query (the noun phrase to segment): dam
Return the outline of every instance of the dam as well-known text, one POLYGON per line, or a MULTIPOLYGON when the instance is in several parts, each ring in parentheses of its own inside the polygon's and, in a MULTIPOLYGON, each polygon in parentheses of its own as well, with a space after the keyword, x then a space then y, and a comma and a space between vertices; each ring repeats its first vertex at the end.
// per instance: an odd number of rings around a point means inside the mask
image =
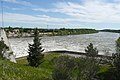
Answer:
POLYGON ((7 45, 8 49, 4 51, 3 56, 8 59, 12 62, 16 63, 15 56, 13 53, 13 52, 8 39, 4 30, 5 29, 0 29, 0 41, 3 40, 6 45, 7 45))

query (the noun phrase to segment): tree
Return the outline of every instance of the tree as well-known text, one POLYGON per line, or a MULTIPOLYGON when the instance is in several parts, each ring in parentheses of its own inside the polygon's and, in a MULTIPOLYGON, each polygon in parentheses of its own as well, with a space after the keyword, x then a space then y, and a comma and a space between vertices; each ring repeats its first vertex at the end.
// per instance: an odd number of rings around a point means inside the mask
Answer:
POLYGON ((101 79, 104 80, 120 80, 120 36, 116 41, 116 53, 113 53, 112 56, 111 61, 112 59, 111 63, 110 68, 106 71, 100 74, 101 79))
POLYGON ((13 30, 11 26, 8 27, 8 28, 10 32, 13 32, 13 30))
POLYGON ((119 37, 116 42, 116 54, 114 54, 112 55, 113 59, 113 66, 115 74, 114 72, 115 75, 116 73, 116 76, 114 76, 118 79, 116 80, 120 80, 119 75, 120 77, 120 37, 119 37))
POLYGON ((4 43, 3 38, 1 38, 0 45, 0 59, 1 57, 3 60, 4 54, 5 49, 8 49, 7 45, 4 43))
POLYGON ((92 43, 90 43, 87 47, 87 49, 85 49, 86 55, 92 57, 96 57, 98 55, 98 51, 97 48, 94 48, 92 43))
POLYGON ((120 53, 120 37, 119 37, 116 42, 116 53, 120 53))
POLYGON ((86 57, 81 58, 81 60, 79 64, 78 65, 79 73, 77 79, 78 80, 94 80, 96 77, 97 73, 99 69, 99 64, 101 60, 98 58, 97 59, 98 52, 97 48, 94 48, 92 43, 89 43, 91 44, 87 46, 87 49, 85 49, 86 55, 86 57))
POLYGON ((42 48, 40 41, 42 39, 39 39, 39 34, 37 28, 36 28, 34 32, 34 37, 33 44, 29 44, 28 54, 29 52, 29 54, 27 58, 29 65, 33 67, 37 67, 44 61, 42 59, 44 58, 44 54, 41 53, 45 50, 43 49, 42 48))

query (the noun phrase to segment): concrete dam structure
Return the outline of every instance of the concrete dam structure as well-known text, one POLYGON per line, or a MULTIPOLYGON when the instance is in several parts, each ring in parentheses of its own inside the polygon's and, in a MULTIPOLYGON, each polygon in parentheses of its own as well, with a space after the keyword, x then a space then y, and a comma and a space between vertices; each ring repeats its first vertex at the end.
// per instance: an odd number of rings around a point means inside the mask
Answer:
POLYGON ((0 29, 0 41, 3 40, 6 45, 7 45, 8 49, 4 51, 3 56, 8 59, 12 62, 16 63, 15 55, 14 55, 11 47, 8 39, 4 30, 5 29, 0 29))

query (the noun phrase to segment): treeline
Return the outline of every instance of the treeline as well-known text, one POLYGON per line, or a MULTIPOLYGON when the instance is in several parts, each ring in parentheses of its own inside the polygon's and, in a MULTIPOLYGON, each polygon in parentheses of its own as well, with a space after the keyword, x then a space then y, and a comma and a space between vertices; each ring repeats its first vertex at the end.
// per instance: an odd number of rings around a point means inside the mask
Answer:
MULTIPOLYGON (((77 34, 91 34, 91 33, 97 33, 98 31, 94 29, 65 29, 65 28, 61 28, 61 29, 55 29, 55 30, 53 30, 53 33, 57 33, 56 35, 77 35, 77 34)), ((55 35, 55 34, 54 35, 55 35)))
POLYGON ((103 29, 105 30, 101 30, 99 31, 105 32, 109 32, 120 33, 120 30, 115 30, 107 29, 103 29))
MULTIPOLYGON (((56 36, 69 35, 85 34, 97 33, 98 31, 94 29, 68 29, 64 28, 56 29, 46 29, 40 28, 38 29, 39 33, 39 36, 45 36, 43 35, 52 36, 56 36)), ((30 35, 31 36, 33 36, 33 33, 34 29, 32 28, 21 28, 17 27, 15 28, 8 26, 10 27, 6 27, 5 30, 8 35, 11 33, 18 34, 19 37, 21 37, 26 33, 30 35)))

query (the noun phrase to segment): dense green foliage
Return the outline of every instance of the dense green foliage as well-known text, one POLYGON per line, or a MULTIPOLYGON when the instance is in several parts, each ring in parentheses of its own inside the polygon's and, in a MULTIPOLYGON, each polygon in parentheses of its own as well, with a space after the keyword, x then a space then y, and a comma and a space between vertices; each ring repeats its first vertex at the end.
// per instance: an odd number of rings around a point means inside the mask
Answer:
POLYGON ((80 58, 80 61, 82 62, 79 62, 78 67, 79 75, 77 76, 77 80, 92 80, 96 79, 97 73, 99 71, 100 59, 99 60, 96 56, 98 55, 98 51, 96 47, 95 49, 92 43, 90 43, 85 50, 86 54, 86 57, 82 58, 80 58))
POLYGON ((115 30, 107 29, 103 29, 105 30, 101 30, 99 31, 105 32, 109 32, 120 33, 120 30, 115 30))
POLYGON ((116 46, 119 47, 120 47, 120 37, 119 37, 116 42, 116 46))
POLYGON ((5 44, 3 40, 1 40, 0 43, 0 58, 4 58, 3 57, 4 50, 8 48, 6 44, 5 44))
POLYGON ((86 34, 95 33, 99 32, 94 29, 70 29, 60 28, 62 29, 54 30, 54 35, 74 35, 81 34, 86 34), (55 33, 56 33, 57 34, 55 34, 55 33))
POLYGON ((33 44, 29 44, 28 54, 29 52, 29 54, 27 58, 28 61, 30 66, 37 67, 42 63, 42 60, 44 56, 44 55, 41 53, 45 50, 43 49, 42 48, 38 34, 39 34, 37 28, 36 28, 34 32, 34 37, 33 44))
POLYGON ((119 75, 120 77, 120 37, 119 37, 116 42, 116 52, 113 56, 113 63, 114 69, 113 67, 114 71, 114 74, 117 74, 115 76, 117 80, 120 80, 119 75))
POLYGON ((54 69, 53 74, 52 76, 54 80, 75 80, 73 79, 78 80, 92 80, 97 79, 97 74, 99 71, 100 70, 99 67, 101 59, 99 57, 99 59, 97 58, 98 52, 99 51, 95 48, 94 47, 92 43, 90 43, 90 46, 89 44, 86 50, 85 48, 86 54, 86 56, 85 57, 77 58, 65 56, 58 57, 58 58, 53 60, 54 62, 54 69))
POLYGON ((99 74, 101 80, 120 80, 120 37, 119 37, 116 42, 116 54, 115 52, 112 56, 111 65, 109 65, 109 69, 99 74))
POLYGON ((54 70, 52 76, 54 80, 72 80, 72 76, 71 78, 72 74, 71 74, 74 69, 75 65, 75 62, 73 57, 63 56, 61 56, 53 60, 54 64, 54 70))
MULTIPOLYGON (((56 36, 69 35, 73 35, 82 34, 86 34, 97 33, 98 31, 94 29, 69 29, 61 28, 59 29, 38 29, 38 30, 40 34, 39 36, 45 36, 43 35, 52 36, 56 36)), ((9 32, 14 32, 15 34, 19 34, 18 37, 22 37, 23 34, 27 33, 31 35, 32 36, 34 35, 32 34, 34 30, 33 28, 20 28, 16 27, 16 28, 9 27, 7 28, 6 26, 5 30, 9 35, 9 32)))
POLYGON ((61 55, 57 54, 52 53, 52 54, 45 55, 44 62, 45 63, 41 63, 41 65, 37 68, 32 67, 27 65, 28 63, 26 59, 26 58, 17 59, 17 63, 12 63, 6 60, 1 60, 0 58, 0 80, 52 80, 51 74, 52 75, 53 66, 51 62, 53 58, 58 57, 61 55))
MULTIPOLYGON (((53 77, 60 75, 59 76, 61 75, 66 77, 66 76, 72 80, 83 80, 85 79, 81 79, 84 77, 81 77, 82 75, 82 73, 80 74, 79 71, 79 70, 83 71, 83 69, 88 68, 89 68, 90 63, 88 63, 89 65, 85 66, 87 63, 85 64, 84 60, 80 58, 76 58, 67 56, 61 56, 61 55, 57 53, 53 54, 55 53, 51 53, 49 54, 45 54, 44 58, 44 62, 37 68, 32 67, 27 65, 28 63, 26 59, 27 58, 23 58, 17 59, 17 64, 13 63, 10 62, 6 60, 1 60, 0 58, 0 80, 56 80, 52 77, 55 76, 53 77), (58 75, 54 75, 57 73, 58 75), (80 77, 78 79, 78 76, 80 77), (60 63, 55 63, 58 62, 60 63), (79 76, 79 75, 81 75, 81 76, 79 76)), ((100 70, 99 68, 98 74, 104 73, 108 71, 109 70, 109 66, 105 65, 100 65, 100 70)), ((99 79, 102 80, 111 80, 109 79, 99 79)), ((104 77, 102 76, 104 75, 100 76, 100 77, 104 77)), ((88 70, 90 69, 85 69, 88 70)))

